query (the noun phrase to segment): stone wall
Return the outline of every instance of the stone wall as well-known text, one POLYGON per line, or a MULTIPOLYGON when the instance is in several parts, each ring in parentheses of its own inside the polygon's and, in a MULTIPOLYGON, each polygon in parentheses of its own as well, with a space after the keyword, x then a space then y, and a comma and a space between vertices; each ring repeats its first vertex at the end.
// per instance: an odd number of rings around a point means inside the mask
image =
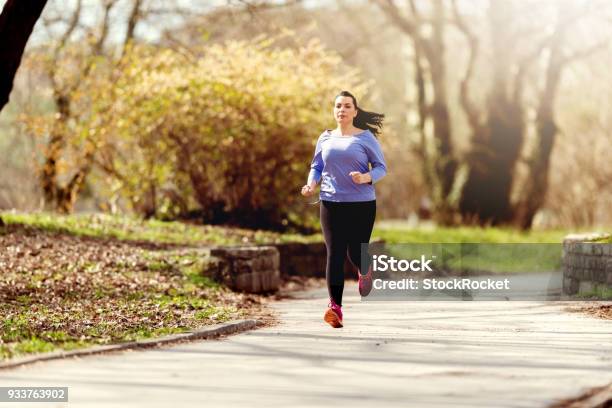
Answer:
POLYGON ((224 284, 234 290, 249 293, 264 293, 278 290, 280 283, 280 272, 279 268, 280 260, 278 250, 272 246, 228 246, 226 247, 218 247, 210 249, 210 262, 202 274, 224 284))
POLYGON ((572 235, 565 238, 563 244, 563 291, 564 295, 572 295, 583 294, 605 288, 612 289, 612 243, 603 243, 589 242, 595 239, 609 237, 609 235, 595 235, 572 235))
MULTIPOLYGON (((325 243, 318 243, 289 243, 255 246, 232 246, 211 248, 208 266, 202 273, 234 290, 252 293, 274 292, 278 289, 283 277, 299 276, 325 278, 326 252, 325 243)), ((563 244, 563 295, 573 295, 590 292, 604 288, 612 288, 612 243, 601 243, 589 242, 605 235, 573 235, 565 238, 563 244)), ((347 259, 344 266, 345 278, 356 279, 357 271, 347 259)))
MULTIPOLYGON (((317 243, 283 243, 274 245, 280 253, 280 269, 281 275, 285 277, 294 276, 314 277, 325 278, 326 262, 327 253, 325 244, 321 242, 317 243)), ((345 278, 350 279, 357 279, 357 271, 347 259, 344 266, 345 278)))
MULTIPOLYGON (((289 243, 255 246, 226 246, 211 248, 207 265, 202 274, 235 290, 250 293, 260 293, 273 292, 279 289, 282 278, 294 276, 325 278, 326 260, 326 248, 324 243, 289 243)), ((344 267, 345 279, 357 279, 358 270, 346 259, 344 267)))

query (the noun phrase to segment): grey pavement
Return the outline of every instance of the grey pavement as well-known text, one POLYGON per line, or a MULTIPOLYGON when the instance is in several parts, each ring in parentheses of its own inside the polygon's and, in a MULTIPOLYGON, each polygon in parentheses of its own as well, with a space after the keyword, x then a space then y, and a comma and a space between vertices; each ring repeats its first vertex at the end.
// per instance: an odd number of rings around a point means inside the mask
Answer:
POLYGON ((497 302, 455 301, 361 302, 354 283, 345 288, 344 329, 333 329, 321 321, 327 301, 325 289, 298 293, 295 299, 272 304, 280 315, 281 324, 217 340, 199 341, 149 350, 140 350, 46 362, 0 372, 0 386, 69 386, 69 403, 20 403, 0 405, 19 407, 277 407, 349 406, 354 407, 386 406, 411 407, 544 407, 558 399, 575 396, 589 388, 612 382, 612 322, 564 310, 568 303, 527 301, 497 302))

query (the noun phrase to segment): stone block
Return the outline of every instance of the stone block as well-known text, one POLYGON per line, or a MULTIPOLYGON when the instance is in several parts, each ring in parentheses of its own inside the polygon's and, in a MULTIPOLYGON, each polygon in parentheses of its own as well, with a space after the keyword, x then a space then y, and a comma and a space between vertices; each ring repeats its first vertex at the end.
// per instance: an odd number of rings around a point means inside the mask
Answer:
POLYGON ((581 281, 578 286, 578 293, 585 293, 593 291, 593 282, 581 281))
POLYGON ((324 243, 319 242, 317 243, 284 243, 275 245, 280 255, 279 268, 282 275, 287 276, 325 276, 326 250, 324 243))
POLYGON ((601 256, 597 258, 595 269, 604 270, 606 269, 607 259, 606 257, 601 256))
POLYGON ((606 271, 601 269, 595 269, 597 270, 593 270, 593 272, 592 281, 600 283, 606 283, 607 277, 606 271))
POLYGON ((245 273, 236 275, 232 285, 232 289, 239 291, 250 293, 263 293, 276 291, 280 284, 280 272, 277 270, 267 270, 269 271, 264 271, 245 273))
POLYGON ((325 277, 326 260, 325 257, 318 257, 307 254, 302 255, 296 255, 289 259, 288 271, 291 276, 320 277, 325 277))
POLYGON ((563 281, 563 293, 567 295, 573 295, 577 293, 578 289, 578 280, 572 278, 566 277, 565 277, 563 281))
POLYGON ((230 247, 219 247, 211 249, 211 265, 202 273, 224 284, 234 290, 252 293, 272 292, 278 289, 280 285, 280 274, 279 267, 280 263, 278 250, 272 246, 234 246, 230 247))
POLYGON ((274 256, 279 253, 274 246, 228 246, 226 247, 217 247, 210 250, 211 255, 224 258, 237 259, 251 259, 259 257, 274 256))
MULTIPOLYGON (((273 245, 278 249, 280 260, 279 270, 282 276, 295 276, 320 277, 325 277, 327 250, 324 242, 317 242, 313 243, 282 243, 273 245)), ((357 279, 357 271, 349 261, 345 261, 344 269, 345 277, 357 279)), ((374 240, 370 243, 384 245, 384 240, 374 240)))
POLYGON ((220 282, 224 282, 229 276, 229 268, 230 266, 224 259, 215 257, 210 257, 205 265, 203 269, 200 273, 204 276, 208 277, 216 281, 220 282))

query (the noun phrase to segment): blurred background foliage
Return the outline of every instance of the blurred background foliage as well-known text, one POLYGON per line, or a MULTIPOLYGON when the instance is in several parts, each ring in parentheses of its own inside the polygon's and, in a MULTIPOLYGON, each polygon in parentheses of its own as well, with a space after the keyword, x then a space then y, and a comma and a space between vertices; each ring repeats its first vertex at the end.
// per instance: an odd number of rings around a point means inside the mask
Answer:
POLYGON ((307 174, 316 139, 324 128, 333 128, 332 99, 342 88, 352 91, 365 109, 386 113, 387 121, 381 138, 390 173, 377 187, 379 220, 408 220, 413 224, 430 220, 438 224, 511 225, 522 229, 595 227, 612 224, 611 105, 612 80, 608 71, 612 8, 605 2, 573 0, 549 1, 394 1, 178 2, 171 6, 155 0, 76 0, 66 3, 50 1, 28 47, 9 105, 0 113, 0 165, 4 174, 0 187, 0 209, 127 213, 162 219, 196 219, 206 223, 232 224, 253 228, 306 230, 317 226, 317 207, 305 204, 298 194, 307 174))
POLYGON ((358 91, 364 91, 356 72, 337 74, 340 59, 314 40, 297 48, 274 48, 275 39, 265 37, 249 41, 235 41, 192 48, 188 54, 164 47, 140 46, 131 48, 120 65, 106 81, 93 86, 100 94, 92 97, 101 113, 84 126, 98 129, 96 143, 103 141, 96 149, 97 163, 109 185, 107 189, 128 200, 132 208, 142 215, 170 219, 196 214, 206 223, 229 223, 248 227, 281 229, 288 226, 299 227, 308 214, 294 188, 303 183, 305 166, 311 158, 313 149, 312 134, 322 130, 328 122, 328 104, 322 104, 338 83, 358 91))

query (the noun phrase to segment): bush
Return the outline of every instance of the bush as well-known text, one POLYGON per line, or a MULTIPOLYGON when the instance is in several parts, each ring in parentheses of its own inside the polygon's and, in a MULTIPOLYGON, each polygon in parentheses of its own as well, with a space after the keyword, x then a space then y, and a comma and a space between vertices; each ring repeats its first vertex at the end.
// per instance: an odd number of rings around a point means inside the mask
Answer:
MULTIPOLYGON (((96 86, 97 111, 105 113, 105 143, 101 146, 100 161, 117 192, 128 198, 136 210, 146 215, 171 218, 196 210, 203 216, 205 222, 225 222, 249 227, 272 228, 308 224, 308 208, 300 204, 299 191, 305 182, 317 137, 325 127, 333 126, 332 118, 333 98, 340 89, 348 88, 359 94, 365 92, 365 85, 360 85, 357 70, 340 70, 340 58, 326 50, 316 40, 295 49, 276 49, 273 39, 260 38, 250 41, 204 46, 191 54, 175 50, 141 46, 133 48, 110 82, 96 86)), ((310 222, 315 218, 310 207, 310 222)))

